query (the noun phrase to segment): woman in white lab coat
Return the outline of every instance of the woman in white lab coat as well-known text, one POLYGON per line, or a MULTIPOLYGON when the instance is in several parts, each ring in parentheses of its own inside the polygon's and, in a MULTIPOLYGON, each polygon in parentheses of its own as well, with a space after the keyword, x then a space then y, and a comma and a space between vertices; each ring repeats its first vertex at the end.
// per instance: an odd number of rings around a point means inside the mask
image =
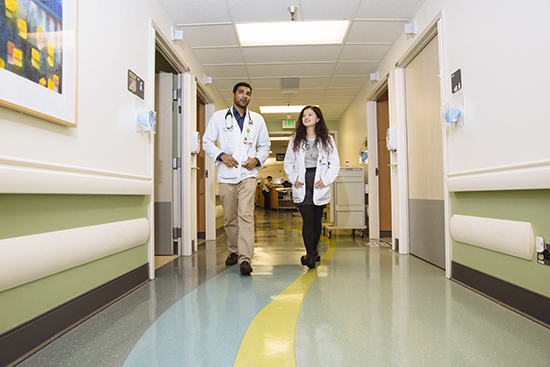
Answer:
POLYGON ((299 209, 303 219, 302 235, 307 254, 301 257, 301 264, 315 269, 316 261, 320 260, 317 248, 322 228, 321 220, 325 205, 329 203, 331 196, 330 185, 338 175, 340 166, 338 152, 333 138, 329 133, 321 111, 318 106, 306 106, 301 112, 298 120, 298 124, 287 148, 284 163, 284 167, 287 177, 293 185, 293 199, 299 209))

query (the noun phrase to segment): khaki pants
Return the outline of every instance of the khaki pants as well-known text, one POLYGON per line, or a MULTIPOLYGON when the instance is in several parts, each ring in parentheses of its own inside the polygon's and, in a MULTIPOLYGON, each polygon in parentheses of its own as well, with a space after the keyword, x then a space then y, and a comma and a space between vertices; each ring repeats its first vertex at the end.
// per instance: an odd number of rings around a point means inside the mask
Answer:
POLYGON ((227 245, 229 252, 239 254, 239 265, 243 260, 250 261, 254 253, 254 198, 256 187, 256 178, 247 178, 236 184, 220 183, 219 190, 221 203, 223 207, 224 221, 224 227, 227 237, 227 245))

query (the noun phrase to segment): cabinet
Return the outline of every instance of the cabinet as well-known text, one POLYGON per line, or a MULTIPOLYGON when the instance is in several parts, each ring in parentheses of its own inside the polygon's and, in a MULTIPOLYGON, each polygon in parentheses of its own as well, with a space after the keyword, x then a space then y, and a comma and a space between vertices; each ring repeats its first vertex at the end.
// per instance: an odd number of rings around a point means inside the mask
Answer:
POLYGON ((340 169, 339 175, 334 182, 333 190, 334 196, 333 200, 334 210, 334 226, 326 226, 327 231, 330 238, 332 229, 352 229, 354 234, 356 229, 361 230, 361 237, 364 237, 364 229, 366 229, 365 220, 365 196, 364 173, 363 167, 345 167, 340 169))

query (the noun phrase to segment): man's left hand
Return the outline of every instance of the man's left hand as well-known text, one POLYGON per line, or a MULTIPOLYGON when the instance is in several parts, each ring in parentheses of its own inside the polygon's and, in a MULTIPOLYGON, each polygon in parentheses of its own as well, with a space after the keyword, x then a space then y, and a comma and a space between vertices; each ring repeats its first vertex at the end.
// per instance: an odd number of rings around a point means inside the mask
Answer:
POLYGON ((255 168, 256 167, 258 162, 257 161, 255 158, 252 158, 248 157, 248 160, 242 166, 242 167, 248 169, 246 170, 251 170, 255 168))

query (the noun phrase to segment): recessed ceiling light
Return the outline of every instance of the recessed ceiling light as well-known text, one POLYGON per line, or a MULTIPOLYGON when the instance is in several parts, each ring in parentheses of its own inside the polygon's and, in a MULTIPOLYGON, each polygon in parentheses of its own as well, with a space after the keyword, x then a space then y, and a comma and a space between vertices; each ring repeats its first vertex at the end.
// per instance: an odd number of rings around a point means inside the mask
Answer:
POLYGON ((260 109, 261 113, 299 113, 306 106, 294 106, 286 105, 284 106, 260 106, 260 109))
POLYGON ((241 46, 264 46, 287 45, 329 44, 341 44, 343 40, 349 25, 349 20, 343 20, 339 21, 306 21, 257 23, 244 23, 236 24, 237 31, 241 46))

